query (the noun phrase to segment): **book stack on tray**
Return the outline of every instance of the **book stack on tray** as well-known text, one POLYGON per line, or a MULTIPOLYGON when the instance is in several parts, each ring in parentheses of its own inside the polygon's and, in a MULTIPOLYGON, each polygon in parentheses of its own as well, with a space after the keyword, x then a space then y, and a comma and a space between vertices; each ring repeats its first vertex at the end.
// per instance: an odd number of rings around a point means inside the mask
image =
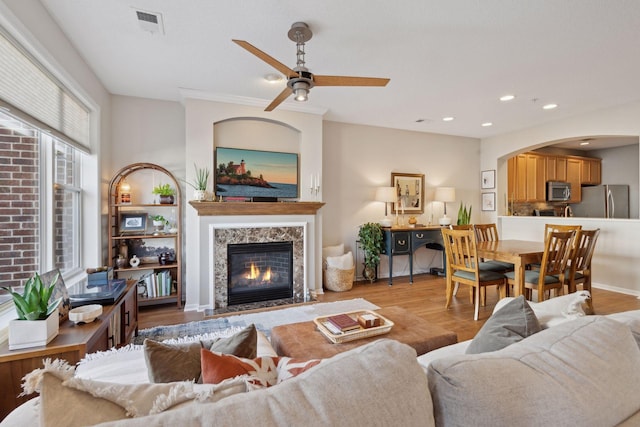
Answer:
POLYGON ((379 314, 369 310, 360 310, 340 314, 317 317, 313 320, 319 331, 330 341, 336 344, 387 333, 390 331, 394 324, 392 321, 379 314))
POLYGON ((339 332, 346 332, 358 329, 360 328, 360 323, 347 314, 337 314, 339 315, 328 316, 327 321, 329 322, 339 330, 339 332))

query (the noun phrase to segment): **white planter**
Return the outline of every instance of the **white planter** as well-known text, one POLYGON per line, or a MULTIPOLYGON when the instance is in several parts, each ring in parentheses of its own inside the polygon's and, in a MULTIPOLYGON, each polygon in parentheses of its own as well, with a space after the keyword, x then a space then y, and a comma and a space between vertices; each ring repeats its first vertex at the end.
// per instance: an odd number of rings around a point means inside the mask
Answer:
POLYGON ((47 319, 34 321, 14 319, 9 322, 9 350, 14 350, 45 345, 58 335, 59 329, 59 311, 57 308, 47 319))
POLYGON ((206 194, 205 190, 194 190, 193 196, 195 201, 201 201, 205 200, 206 196, 206 194))

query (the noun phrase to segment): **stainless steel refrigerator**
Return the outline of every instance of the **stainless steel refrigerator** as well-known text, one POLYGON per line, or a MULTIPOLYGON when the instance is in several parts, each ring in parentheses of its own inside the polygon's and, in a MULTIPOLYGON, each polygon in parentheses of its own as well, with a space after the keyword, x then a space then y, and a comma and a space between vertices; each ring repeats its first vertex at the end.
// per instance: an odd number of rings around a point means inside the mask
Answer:
POLYGON ((581 203, 571 205, 575 217, 617 218, 629 218, 629 185, 598 185, 600 186, 582 187, 581 192, 581 203))

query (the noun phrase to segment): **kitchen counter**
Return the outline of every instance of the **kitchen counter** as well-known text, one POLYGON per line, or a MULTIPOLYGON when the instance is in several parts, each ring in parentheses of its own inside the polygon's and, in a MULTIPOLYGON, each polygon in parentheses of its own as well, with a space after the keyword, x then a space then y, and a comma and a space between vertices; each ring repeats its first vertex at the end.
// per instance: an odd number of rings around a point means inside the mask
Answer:
POLYGON ((592 286, 599 288, 640 296, 640 231, 640 219, 616 219, 594 218, 564 217, 508 216, 499 216, 497 222, 501 239, 515 239, 543 241, 545 224, 580 224, 585 229, 601 228, 592 263, 592 286))

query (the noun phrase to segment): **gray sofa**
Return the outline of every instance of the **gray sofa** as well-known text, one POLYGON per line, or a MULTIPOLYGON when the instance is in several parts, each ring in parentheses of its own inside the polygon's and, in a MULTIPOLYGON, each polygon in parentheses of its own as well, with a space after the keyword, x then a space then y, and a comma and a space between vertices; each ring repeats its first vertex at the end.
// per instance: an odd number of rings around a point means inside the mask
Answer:
MULTIPOLYGON (((96 397, 61 379, 45 377, 40 406, 26 404, 12 413, 1 425, 22 425, 37 412, 42 425, 83 425, 103 422, 103 426, 198 425, 245 426, 251 425, 272 426, 518 426, 640 426, 640 310, 611 316, 588 316, 557 324, 498 351, 479 354, 463 354, 468 342, 441 349, 417 358, 412 348, 391 340, 383 339, 333 357, 289 380, 268 388, 240 393, 215 386, 197 399, 175 399, 176 405, 166 404, 164 410, 148 415, 138 412, 138 418, 124 418, 122 410, 111 418, 100 417, 95 408, 105 407, 104 397, 96 397), (70 387, 76 388, 63 409, 58 401, 52 408, 45 403, 48 392, 59 397, 70 387)), ((150 384, 120 385, 116 395, 151 395, 157 402, 159 394, 169 394, 166 389, 154 393, 150 384), (125 387, 137 387, 133 392, 125 387)), ((83 387, 90 387, 95 380, 83 380, 83 387)), ((236 380, 230 387, 243 388, 236 380)))

